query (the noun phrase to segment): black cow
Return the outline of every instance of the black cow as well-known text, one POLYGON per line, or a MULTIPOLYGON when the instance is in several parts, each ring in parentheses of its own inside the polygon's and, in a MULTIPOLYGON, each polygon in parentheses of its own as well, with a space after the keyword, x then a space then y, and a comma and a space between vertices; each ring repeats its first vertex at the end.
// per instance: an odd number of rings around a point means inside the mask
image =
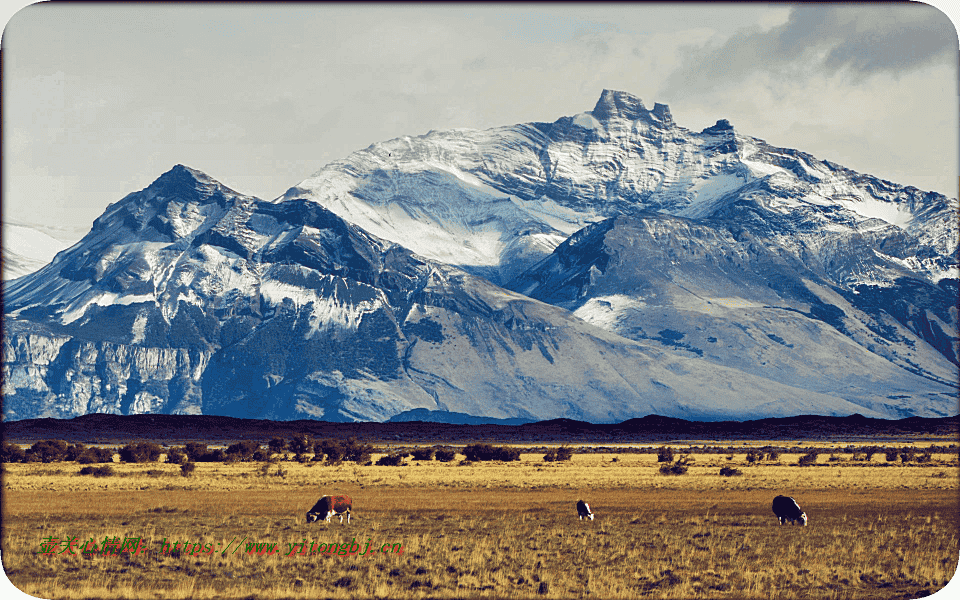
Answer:
POLYGON ((306 517, 307 524, 322 519, 328 523, 332 516, 339 515, 341 524, 343 521, 343 515, 347 514, 347 523, 350 524, 350 519, 352 507, 352 499, 346 495, 325 496, 319 499, 315 505, 307 512, 306 517))
POLYGON ((792 523, 801 522, 803 526, 807 526, 807 516, 792 497, 779 495, 773 499, 772 510, 778 518, 781 525, 786 521, 790 521, 792 523))
POLYGON ((594 514, 592 513, 588 504, 582 500, 578 500, 577 505, 577 510, 580 520, 582 520, 585 518, 594 519, 594 514))

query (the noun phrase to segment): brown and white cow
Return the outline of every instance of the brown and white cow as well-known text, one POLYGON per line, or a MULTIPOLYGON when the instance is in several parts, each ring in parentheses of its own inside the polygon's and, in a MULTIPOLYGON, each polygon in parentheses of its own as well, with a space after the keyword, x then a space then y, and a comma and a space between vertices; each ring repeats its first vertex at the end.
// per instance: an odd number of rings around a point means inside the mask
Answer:
POLYGON ((323 495, 317 502, 306 514, 306 520, 308 524, 321 519, 329 523, 332 516, 339 515, 341 524, 343 521, 343 515, 347 514, 347 523, 350 524, 350 519, 352 507, 352 499, 346 495, 335 495, 331 496, 323 495))
POLYGON ((582 500, 578 500, 577 505, 577 510, 580 520, 582 520, 585 518, 594 519, 594 514, 592 513, 588 504, 582 500))

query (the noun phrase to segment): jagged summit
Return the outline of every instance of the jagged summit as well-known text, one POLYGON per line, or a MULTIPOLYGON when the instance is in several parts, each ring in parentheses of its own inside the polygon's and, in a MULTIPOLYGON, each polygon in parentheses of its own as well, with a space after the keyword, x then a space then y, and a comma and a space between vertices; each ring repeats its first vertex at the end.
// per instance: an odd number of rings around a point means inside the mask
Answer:
POLYGON ((5 286, 4 409, 7 418, 110 412, 178 412, 283 418, 384 419, 419 407, 496 418, 567 418, 603 422, 647 414, 706 419, 809 414, 857 414, 892 417, 955 414, 960 349, 957 327, 957 200, 861 174, 796 150, 775 147, 734 129, 724 118, 699 132, 676 125, 664 103, 648 110, 638 97, 605 89, 592 112, 480 131, 460 129, 378 142, 326 166, 272 202, 238 194, 197 170, 178 164, 147 187, 110 206, 87 237, 40 270, 5 286))
POLYGON ((630 121, 642 120, 650 122, 655 122, 668 126, 673 126, 673 120, 668 106, 660 103, 655 103, 653 110, 647 110, 641 99, 627 92, 604 89, 594 108, 590 114, 602 123, 615 119, 620 119, 630 121))
POLYGON ((734 128, 727 119, 719 119, 714 125, 703 129, 701 133, 708 134, 712 134, 721 133, 729 131, 732 132, 734 128))
POLYGON ((646 114, 647 110, 643 104, 641 99, 626 92, 604 89, 592 112, 593 116, 602 122, 615 117, 630 120, 637 120, 646 114))

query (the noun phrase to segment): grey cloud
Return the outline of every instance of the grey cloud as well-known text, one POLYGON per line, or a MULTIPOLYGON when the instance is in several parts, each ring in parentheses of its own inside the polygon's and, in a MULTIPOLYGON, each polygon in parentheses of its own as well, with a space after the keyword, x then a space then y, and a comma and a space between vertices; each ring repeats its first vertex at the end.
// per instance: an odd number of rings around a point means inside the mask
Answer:
POLYGON ((744 80, 754 73, 767 73, 777 77, 793 78, 815 74, 831 75, 841 71, 856 79, 882 72, 898 75, 935 61, 956 62, 958 49, 957 31, 947 17, 935 8, 917 3, 864 4, 850 5, 812 3, 794 7, 786 23, 764 31, 756 28, 741 30, 719 45, 688 49, 682 66, 669 77, 665 87, 668 95, 685 95, 744 80))

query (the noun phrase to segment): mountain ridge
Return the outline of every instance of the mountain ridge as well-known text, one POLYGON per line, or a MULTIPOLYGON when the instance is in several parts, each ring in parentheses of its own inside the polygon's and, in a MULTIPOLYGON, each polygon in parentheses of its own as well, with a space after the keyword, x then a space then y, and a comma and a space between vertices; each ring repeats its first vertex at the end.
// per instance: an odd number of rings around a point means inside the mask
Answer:
POLYGON ((642 413, 707 419, 814 412, 891 417, 956 414, 956 374, 960 347, 956 310, 956 200, 861 175, 798 151, 777 148, 739 133, 724 119, 696 134, 676 125, 665 104, 650 110, 630 94, 605 90, 592 111, 554 121, 474 131, 456 130, 381 142, 328 165, 272 202, 242 195, 194 169, 178 164, 146 188, 110 205, 83 240, 36 273, 5 283, 4 418, 101 412, 215 413, 284 419, 381 420, 420 408, 498 419, 585 418, 607 423, 642 413))

